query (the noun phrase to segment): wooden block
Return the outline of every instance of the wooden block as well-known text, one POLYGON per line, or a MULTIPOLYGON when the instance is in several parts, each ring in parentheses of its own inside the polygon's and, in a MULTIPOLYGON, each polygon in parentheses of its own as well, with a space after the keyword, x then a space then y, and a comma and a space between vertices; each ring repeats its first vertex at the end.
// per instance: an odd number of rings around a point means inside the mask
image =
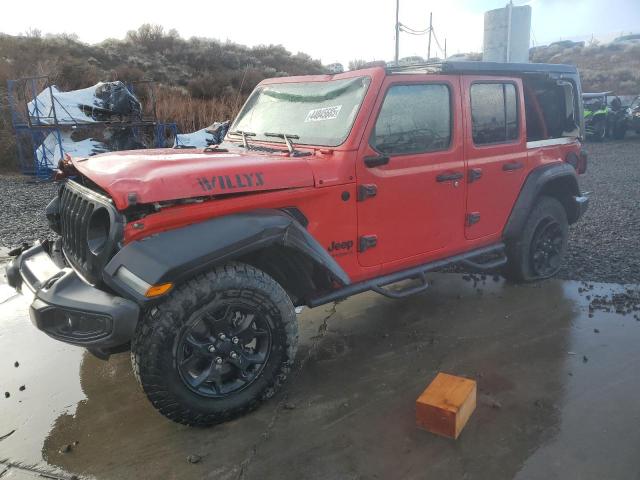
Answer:
POLYGON ((417 426, 436 434, 457 439, 476 406, 476 381, 443 373, 439 373, 432 382, 419 397, 416 402, 416 416, 417 426))

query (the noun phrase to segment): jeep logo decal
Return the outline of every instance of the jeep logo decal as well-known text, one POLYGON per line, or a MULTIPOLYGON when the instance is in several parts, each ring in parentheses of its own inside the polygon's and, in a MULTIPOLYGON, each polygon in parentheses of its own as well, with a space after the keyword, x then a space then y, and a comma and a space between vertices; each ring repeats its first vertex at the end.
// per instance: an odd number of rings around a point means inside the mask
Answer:
POLYGON ((344 241, 340 242, 332 241, 331 245, 328 248, 328 252, 332 252, 340 250, 346 250, 348 251, 352 249, 354 241, 348 240, 350 241, 344 241))
POLYGON ((255 187, 264 185, 264 176, 262 172, 256 172, 254 173, 206 177, 198 177, 197 180, 203 191, 220 190, 255 187))

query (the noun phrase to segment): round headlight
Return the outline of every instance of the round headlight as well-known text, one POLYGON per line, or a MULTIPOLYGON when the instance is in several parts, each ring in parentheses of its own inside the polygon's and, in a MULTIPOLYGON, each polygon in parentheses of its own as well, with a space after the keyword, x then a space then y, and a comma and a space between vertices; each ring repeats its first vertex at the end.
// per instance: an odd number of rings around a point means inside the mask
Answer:
POLYGON ((100 207, 93 212, 89 221, 87 236, 87 242, 89 250, 95 255, 99 255, 104 248, 109 236, 110 226, 110 218, 109 213, 106 208, 100 207))

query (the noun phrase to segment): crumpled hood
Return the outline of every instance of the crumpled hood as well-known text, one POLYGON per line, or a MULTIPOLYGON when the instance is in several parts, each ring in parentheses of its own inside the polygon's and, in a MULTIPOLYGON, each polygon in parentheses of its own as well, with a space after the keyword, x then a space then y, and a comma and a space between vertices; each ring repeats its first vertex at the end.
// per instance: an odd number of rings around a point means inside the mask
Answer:
POLYGON ((314 182, 312 169, 304 157, 290 157, 286 154, 263 154, 239 151, 229 152, 205 152, 198 150, 155 149, 107 153, 86 158, 73 159, 73 164, 80 173, 87 177, 110 195, 120 211, 133 203, 141 204, 212 195, 220 195, 312 186, 314 182))

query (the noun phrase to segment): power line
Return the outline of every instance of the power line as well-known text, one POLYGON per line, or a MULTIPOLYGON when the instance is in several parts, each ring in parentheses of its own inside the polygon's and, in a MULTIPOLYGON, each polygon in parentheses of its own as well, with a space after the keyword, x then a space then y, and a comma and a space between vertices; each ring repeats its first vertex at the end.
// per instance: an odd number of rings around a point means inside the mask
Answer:
POLYGON ((419 34, 424 34, 428 32, 429 28, 422 30, 418 30, 410 27, 404 24, 400 23, 400 28, 404 31, 408 33, 419 34))
POLYGON ((435 30, 432 28, 433 37, 435 41, 437 46, 441 52, 444 52, 444 50, 440 44, 435 33, 435 30))
POLYGON ((399 35, 401 32, 416 36, 424 35, 428 35, 427 59, 430 59, 431 53, 431 40, 432 36, 440 53, 443 53, 446 59, 446 37, 445 40, 445 48, 442 47, 435 33, 432 21, 433 15, 430 12, 429 25, 426 29, 420 30, 404 24, 399 21, 399 0, 396 0, 396 23, 395 27, 396 31, 395 46, 395 63, 398 64, 399 56, 399 35))

